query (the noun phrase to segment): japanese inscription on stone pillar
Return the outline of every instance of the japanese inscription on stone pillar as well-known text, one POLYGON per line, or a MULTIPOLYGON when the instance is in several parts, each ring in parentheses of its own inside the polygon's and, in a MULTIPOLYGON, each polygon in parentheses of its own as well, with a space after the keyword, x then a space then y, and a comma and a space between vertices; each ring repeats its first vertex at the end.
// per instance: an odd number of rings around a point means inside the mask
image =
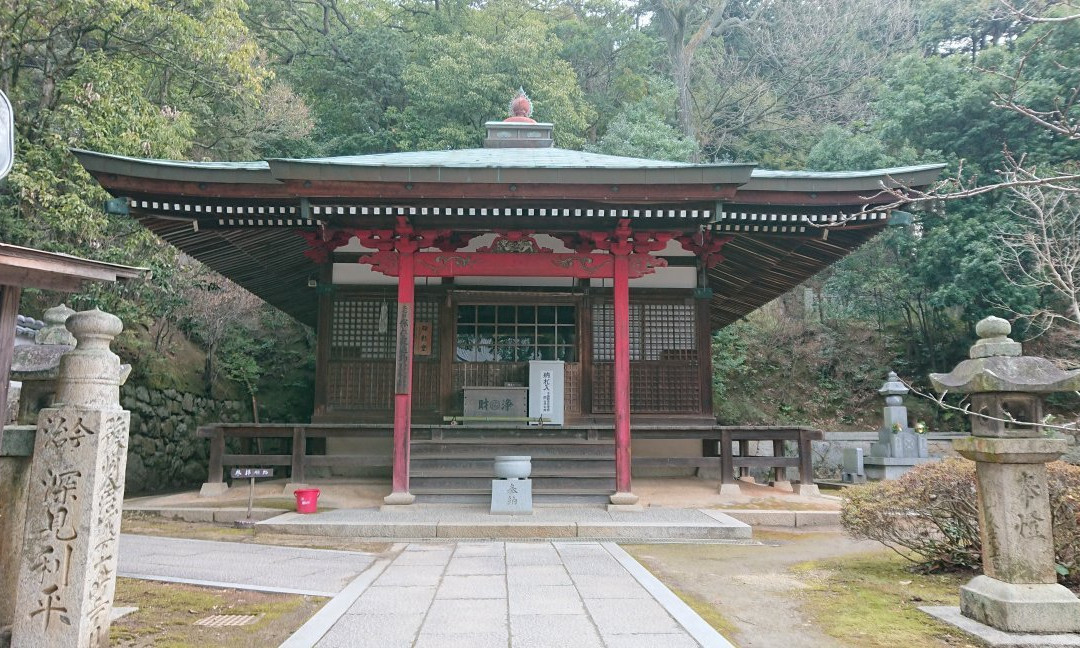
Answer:
POLYGON ((61 401, 56 407, 43 410, 39 416, 31 473, 23 552, 16 595, 16 614, 12 631, 12 648, 51 646, 94 648, 107 646, 115 579, 128 439, 129 413, 119 408, 118 389, 127 372, 108 348, 108 343, 123 328, 118 319, 99 310, 74 314, 67 324, 80 343, 61 360, 57 394, 61 401))

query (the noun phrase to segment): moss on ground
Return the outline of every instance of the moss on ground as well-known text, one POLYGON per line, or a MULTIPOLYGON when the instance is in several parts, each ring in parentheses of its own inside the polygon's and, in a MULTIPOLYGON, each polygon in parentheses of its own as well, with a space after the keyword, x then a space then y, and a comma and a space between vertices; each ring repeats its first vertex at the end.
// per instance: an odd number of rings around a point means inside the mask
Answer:
POLYGON ((898 556, 877 554, 803 563, 794 566, 791 571, 810 586, 800 594, 805 598, 804 610, 816 626, 845 645, 869 648, 891 648, 898 646, 983 646, 953 628, 936 620, 920 610, 919 605, 959 605, 959 587, 970 579, 970 574, 931 575, 911 573, 911 563, 898 556))
POLYGON ((139 607, 137 611, 113 622, 110 634, 110 645, 128 648, 154 647, 159 648, 176 648, 197 646, 203 648, 267 645, 277 645, 299 628, 325 602, 325 598, 200 587, 190 585, 118 578, 114 605, 139 607), (217 614, 258 616, 257 620, 249 625, 232 627, 214 627, 196 626, 194 622, 205 617, 217 614))
POLYGON ((705 600, 676 587, 669 587, 677 596, 705 621, 723 636, 728 637, 733 636, 737 631, 736 626, 719 612, 716 607, 705 600))

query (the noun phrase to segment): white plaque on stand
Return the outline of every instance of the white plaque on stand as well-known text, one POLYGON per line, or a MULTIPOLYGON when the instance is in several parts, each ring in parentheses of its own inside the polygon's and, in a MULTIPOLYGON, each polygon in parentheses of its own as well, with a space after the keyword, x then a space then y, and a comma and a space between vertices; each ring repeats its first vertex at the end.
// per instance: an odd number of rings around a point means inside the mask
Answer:
POLYGON ((535 360, 529 362, 529 418, 534 419, 543 419, 544 424, 562 425, 564 421, 564 361, 555 361, 535 360))

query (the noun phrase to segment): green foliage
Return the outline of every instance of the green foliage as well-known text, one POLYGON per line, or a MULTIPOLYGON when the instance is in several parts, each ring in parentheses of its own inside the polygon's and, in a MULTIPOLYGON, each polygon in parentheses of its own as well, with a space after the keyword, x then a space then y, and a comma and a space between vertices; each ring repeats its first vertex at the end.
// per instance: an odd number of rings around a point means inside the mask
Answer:
MULTIPOLYGON (((975 481, 974 462, 956 458, 948 458, 943 461, 916 466, 898 479, 868 484, 848 489, 841 509, 841 524, 852 537, 878 541, 912 561, 920 569, 931 572, 956 569, 975 570, 981 566, 981 542, 975 481)), ((1074 586, 1080 574, 1080 467, 1058 462, 1048 464, 1048 481, 1054 544, 1059 580, 1074 586)))
POLYGON ((586 102, 571 66, 556 55, 561 45, 555 36, 541 27, 529 26, 511 30, 491 39, 465 34, 431 37, 422 44, 417 60, 409 63, 403 73, 408 103, 397 116, 397 147, 406 150, 436 150, 450 148, 479 148, 484 136, 484 122, 507 115, 513 88, 525 87, 534 105, 534 119, 556 123, 555 138, 557 145, 566 148, 581 148, 586 129, 593 117, 593 110, 586 102))
POLYGON ((721 424, 767 424, 786 423, 812 425, 830 429, 855 427, 865 429, 877 424, 876 390, 888 369, 887 348, 881 336, 861 322, 840 320, 821 323, 813 313, 805 311, 800 295, 790 295, 760 309, 749 316, 715 334, 712 348, 714 409, 721 424))
POLYGON ((587 150, 614 155, 663 160, 690 162, 698 153, 696 143, 682 134, 673 123, 674 114, 671 108, 674 95, 673 88, 661 86, 662 90, 625 107, 610 123, 603 137, 594 146, 586 146, 587 150))

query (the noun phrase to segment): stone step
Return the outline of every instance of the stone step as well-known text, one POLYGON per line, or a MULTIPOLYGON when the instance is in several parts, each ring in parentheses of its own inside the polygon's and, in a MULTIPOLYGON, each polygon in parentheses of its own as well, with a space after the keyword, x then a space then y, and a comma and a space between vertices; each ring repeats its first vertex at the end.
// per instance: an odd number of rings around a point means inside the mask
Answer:
MULTIPOLYGON (((445 491, 429 492, 419 492, 415 489, 410 489, 411 493, 417 497, 416 502, 423 504, 479 504, 488 505, 491 501, 490 489, 483 493, 471 491, 450 493, 445 491)), ((560 493, 553 492, 543 493, 533 492, 533 506, 541 506, 558 504, 581 505, 587 505, 606 504, 610 502, 610 493, 578 493, 574 492, 560 493)))
POLYGON ((494 443, 484 440, 471 442, 421 441, 413 441, 411 445, 411 455, 416 458, 455 457, 459 458, 492 459, 496 456, 507 455, 527 455, 536 458, 594 458, 599 459, 614 458, 613 444, 589 442, 578 444, 569 444, 562 442, 557 444, 537 443, 535 439, 520 443, 509 443, 502 441, 494 443))
MULTIPOLYGON (((533 479, 533 493, 570 490, 590 493, 613 492, 615 485, 614 474, 593 476, 543 477, 533 479)), ((425 477, 410 475, 410 491, 415 493, 419 489, 426 491, 468 491, 482 493, 490 493, 492 485, 492 477, 488 476, 479 477, 429 476, 425 477)))
MULTIPOLYGON (((411 458, 410 471, 412 475, 429 474, 459 474, 465 476, 493 476, 493 459, 483 458, 437 457, 415 457, 411 458)), ((579 474, 614 473, 614 459, 599 459, 592 457, 577 458, 573 457, 561 457, 557 458, 532 458, 532 476, 565 476, 579 474)))
MULTIPOLYGON (((438 429, 443 439, 464 439, 475 438, 509 440, 521 438, 526 439, 548 439, 556 441, 588 441, 589 430, 575 429, 570 430, 557 427, 545 427, 535 426, 527 428, 484 427, 470 426, 449 426, 438 429)), ((413 433, 415 437, 422 439, 428 431, 418 430, 413 433)), ((593 433, 593 436, 601 435, 602 431, 593 433)), ((612 436, 609 430, 607 436, 612 436)))

